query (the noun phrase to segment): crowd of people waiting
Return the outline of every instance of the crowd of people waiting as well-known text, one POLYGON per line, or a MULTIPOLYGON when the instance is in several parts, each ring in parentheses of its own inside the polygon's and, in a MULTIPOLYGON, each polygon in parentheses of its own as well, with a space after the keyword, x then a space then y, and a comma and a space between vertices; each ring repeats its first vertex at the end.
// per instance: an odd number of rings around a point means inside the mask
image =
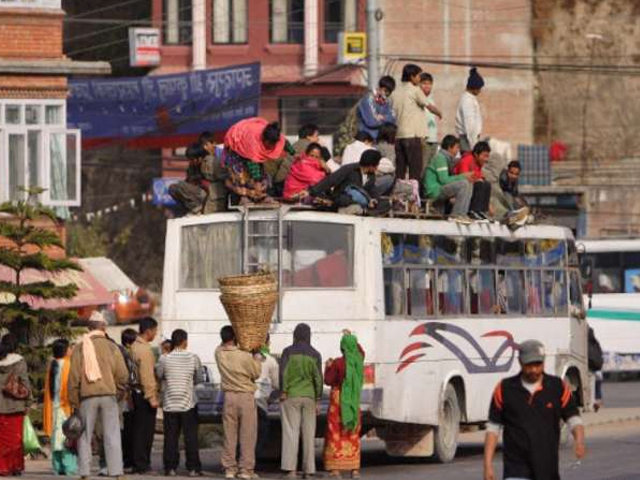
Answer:
MULTIPOLYGON (((128 328, 123 331, 120 346, 107 336, 104 315, 95 312, 89 322, 87 332, 74 347, 64 338, 51 344, 52 357, 47 366, 44 392, 43 431, 50 439, 52 468, 56 475, 91 477, 94 450, 99 452, 99 475, 121 478, 126 474, 155 475, 151 468, 151 455, 158 409, 162 407, 164 432, 163 463, 165 476, 176 476, 180 461, 179 438, 183 436, 188 477, 202 476, 199 446, 196 384, 204 382, 204 372, 199 357, 188 350, 188 333, 182 329, 173 330, 170 342, 163 342, 159 358, 154 354, 151 345, 157 335, 158 323, 150 316, 141 320, 138 331, 128 328), (81 427, 72 436, 70 422, 75 419, 81 427)), ((294 329, 292 345, 284 349, 279 363, 270 353, 268 337, 265 346, 252 353, 239 349, 232 326, 224 326, 220 332, 221 343, 214 353, 220 376, 220 388, 224 394, 222 417, 224 440, 221 462, 226 478, 255 479, 256 452, 264 451, 269 439, 269 405, 279 399, 282 425, 282 445, 281 466, 285 478, 298 478, 298 448, 302 443, 302 476, 307 479, 316 475, 315 445, 316 425, 324 383, 331 388, 323 459, 330 476, 341 477, 341 471, 348 471, 352 478, 360 478, 360 400, 364 371, 364 351, 353 334, 345 329, 340 344, 341 358, 327 360, 323 370, 321 355, 311 345, 311 328, 302 322, 294 329)), ((25 359, 17 353, 18 345, 14 334, 7 334, 0 340, 0 384, 5 386, 0 396, 0 476, 18 476, 24 471, 23 422, 33 399, 25 359), (15 383, 30 394, 20 397, 6 386, 15 383)))
POLYGON ((439 142, 438 123, 443 115, 432 99, 433 76, 412 63, 403 67, 401 83, 398 87, 392 76, 383 76, 379 81, 378 88, 360 100, 353 112, 358 127, 338 158, 320 142, 319 128, 312 124, 303 125, 299 131, 299 139, 291 145, 282 134, 279 125, 257 117, 246 119, 234 124, 226 133, 221 151, 216 152, 215 136, 207 131, 202 134, 198 142, 188 147, 186 153, 189 163, 186 180, 172 185, 168 191, 188 214, 207 213, 224 210, 228 204, 274 204, 280 202, 297 203, 350 214, 381 215, 398 206, 415 212, 425 200, 440 205, 451 221, 465 223, 503 220, 508 223, 523 222, 529 218, 529 209, 518 191, 518 180, 522 167, 518 161, 511 162, 491 181, 485 177, 484 168, 492 154, 488 141, 482 139, 482 115, 478 99, 485 81, 474 67, 470 71, 466 87, 457 106, 454 135, 448 133, 439 142))

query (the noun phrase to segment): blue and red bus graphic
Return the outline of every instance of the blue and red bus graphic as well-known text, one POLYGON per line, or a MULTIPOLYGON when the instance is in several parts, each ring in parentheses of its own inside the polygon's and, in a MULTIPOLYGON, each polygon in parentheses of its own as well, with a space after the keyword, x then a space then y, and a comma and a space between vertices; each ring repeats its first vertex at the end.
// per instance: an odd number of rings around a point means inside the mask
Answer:
POLYGON ((507 372, 511 369, 518 345, 510 332, 502 330, 490 331, 480 336, 484 338, 489 337, 504 337, 504 341, 498 348, 493 355, 489 355, 469 332, 457 325, 439 322, 428 322, 418 326, 410 333, 408 337, 426 336, 428 341, 419 341, 412 343, 405 347, 399 357, 400 363, 395 373, 400 373, 426 355, 425 349, 432 348, 435 341, 453 353, 464 365, 468 373, 472 374, 483 373, 496 373, 507 372), (474 353, 466 353, 453 341, 443 336, 441 332, 446 332, 457 336, 471 347, 467 350, 474 353), (504 353, 509 351, 508 358, 503 358, 504 353), (474 357, 473 361, 470 356, 474 357))

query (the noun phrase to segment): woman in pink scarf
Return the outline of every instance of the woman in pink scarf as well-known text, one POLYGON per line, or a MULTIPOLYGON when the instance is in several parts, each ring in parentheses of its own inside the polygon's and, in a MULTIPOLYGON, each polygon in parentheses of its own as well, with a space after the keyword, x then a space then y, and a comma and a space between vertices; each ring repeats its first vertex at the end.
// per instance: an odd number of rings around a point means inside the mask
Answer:
POLYGON ((239 204, 256 203, 271 203, 275 201, 267 196, 268 178, 264 171, 263 163, 279 159, 283 154, 286 139, 281 134, 278 123, 269 123, 264 119, 256 117, 243 120, 235 124, 229 129, 224 138, 225 152, 224 159, 228 174, 225 184, 228 189, 239 197, 239 204))
POLYGON ((321 152, 321 146, 317 143, 310 143, 303 154, 297 157, 291 167, 288 175, 285 181, 283 196, 285 200, 294 200, 298 199, 300 193, 306 191, 310 186, 314 185, 324 178, 328 172, 328 168, 323 160, 321 152))

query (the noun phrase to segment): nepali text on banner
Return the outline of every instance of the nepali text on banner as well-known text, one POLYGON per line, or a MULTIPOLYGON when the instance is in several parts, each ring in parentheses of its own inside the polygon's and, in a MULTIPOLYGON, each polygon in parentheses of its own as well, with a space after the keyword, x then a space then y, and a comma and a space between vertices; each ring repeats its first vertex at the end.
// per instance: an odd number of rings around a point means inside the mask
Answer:
POLYGON ((79 79, 69 81, 70 95, 68 102, 68 123, 70 128, 82 129, 83 139, 138 139, 142 138, 159 139, 170 137, 184 137, 205 131, 222 132, 239 120, 258 115, 260 95, 260 63, 254 63, 223 68, 159 76, 124 78, 79 79))

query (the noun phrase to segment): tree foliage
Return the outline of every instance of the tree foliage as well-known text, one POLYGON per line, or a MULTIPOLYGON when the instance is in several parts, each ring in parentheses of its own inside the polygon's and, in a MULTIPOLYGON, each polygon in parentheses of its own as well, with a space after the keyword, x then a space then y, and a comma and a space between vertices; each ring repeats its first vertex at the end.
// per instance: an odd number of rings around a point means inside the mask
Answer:
POLYGON ((0 207, 0 212, 4 214, 0 219, 0 266, 10 271, 9 279, 4 278, 0 283, 0 330, 10 331, 17 336, 21 344, 21 350, 27 361, 35 392, 38 396, 43 386, 44 368, 48 355, 45 346, 48 339, 56 337, 72 338, 75 332, 71 322, 76 318, 75 313, 67 310, 33 307, 45 300, 70 299, 76 295, 78 288, 74 283, 62 284, 57 280, 57 274, 71 270, 81 271, 81 267, 75 262, 67 258, 52 258, 49 253, 53 247, 63 248, 63 244, 56 231, 36 226, 36 222, 44 218, 56 222, 54 211, 33 200, 37 194, 41 193, 41 189, 28 189, 27 192, 29 199, 3 203, 0 207), (43 275, 36 281, 26 281, 26 273, 35 271, 43 275))

